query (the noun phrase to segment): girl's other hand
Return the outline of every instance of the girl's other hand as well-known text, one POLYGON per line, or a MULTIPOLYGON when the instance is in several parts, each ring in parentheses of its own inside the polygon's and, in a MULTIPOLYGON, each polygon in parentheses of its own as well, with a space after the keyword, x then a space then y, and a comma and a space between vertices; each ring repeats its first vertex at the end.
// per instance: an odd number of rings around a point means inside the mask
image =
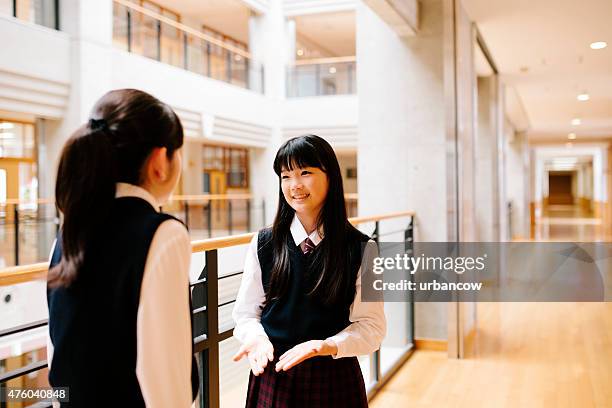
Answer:
POLYGON ((277 363, 275 368, 277 372, 282 370, 286 371, 295 366, 303 361, 316 356, 336 355, 338 351, 337 345, 331 340, 311 340, 297 345, 282 355, 277 363))
POLYGON ((246 355, 249 361, 250 366, 253 373, 256 376, 262 373, 267 365, 268 361, 273 361, 274 357, 273 353, 274 349, 272 344, 266 336, 260 335, 254 337, 252 340, 242 345, 238 351, 233 357, 233 361, 239 361, 246 355))

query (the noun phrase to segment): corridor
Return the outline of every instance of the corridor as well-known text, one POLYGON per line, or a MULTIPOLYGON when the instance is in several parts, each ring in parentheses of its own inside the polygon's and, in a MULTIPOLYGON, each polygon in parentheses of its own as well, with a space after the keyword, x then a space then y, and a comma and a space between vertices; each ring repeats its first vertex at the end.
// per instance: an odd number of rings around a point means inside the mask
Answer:
MULTIPOLYGON (((612 407, 612 303, 481 303, 477 305, 478 324, 465 359, 449 359, 447 352, 418 349, 397 374, 371 402, 373 408, 404 406, 423 408, 446 406, 451 407, 612 407)), ((605 233, 601 220, 575 206, 550 206, 542 212, 543 216, 536 222, 536 240, 570 241, 579 242, 610 241, 610 236, 605 233)))

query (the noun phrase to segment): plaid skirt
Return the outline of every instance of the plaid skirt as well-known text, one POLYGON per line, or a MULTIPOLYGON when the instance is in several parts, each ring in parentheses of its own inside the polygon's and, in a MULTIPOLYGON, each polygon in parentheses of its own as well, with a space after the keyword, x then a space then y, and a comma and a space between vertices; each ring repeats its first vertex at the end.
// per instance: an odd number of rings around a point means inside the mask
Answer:
POLYGON ((262 374, 255 376, 250 372, 247 396, 246 408, 324 408, 328 407, 339 408, 345 407, 356 408, 369 407, 363 378, 357 357, 334 359, 330 356, 311 358, 284 372, 276 372, 274 368, 279 358, 288 348, 275 346, 275 358, 273 362, 269 362, 262 374))

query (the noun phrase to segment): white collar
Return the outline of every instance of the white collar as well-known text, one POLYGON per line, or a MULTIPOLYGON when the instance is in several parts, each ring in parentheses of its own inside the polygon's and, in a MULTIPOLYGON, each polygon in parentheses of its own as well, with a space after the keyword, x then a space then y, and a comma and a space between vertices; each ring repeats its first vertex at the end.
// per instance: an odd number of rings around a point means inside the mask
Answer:
POLYGON ((297 215, 294 215, 290 228, 291 233, 296 246, 299 246, 306 238, 310 238, 316 247, 320 243, 323 238, 319 234, 318 230, 313 231, 309 236, 301 223, 297 215))
POLYGON ((159 206, 156 200, 150 192, 143 188, 139 186, 131 184, 125 183, 116 183, 116 191, 115 198, 130 197, 134 197, 142 199, 146 201, 157 211, 159 211, 159 206))

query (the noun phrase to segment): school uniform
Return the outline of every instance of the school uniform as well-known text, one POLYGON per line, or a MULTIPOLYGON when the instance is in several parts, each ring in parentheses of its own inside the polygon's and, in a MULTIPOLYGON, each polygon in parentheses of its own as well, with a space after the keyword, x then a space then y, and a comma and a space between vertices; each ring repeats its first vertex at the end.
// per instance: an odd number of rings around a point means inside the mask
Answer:
MULTIPOLYGON (((273 261, 271 229, 263 229, 253 238, 248 249, 242 281, 233 312, 235 323, 234 336, 244 344, 256 336, 267 336, 274 347, 274 361, 268 363, 263 373, 258 376, 250 375, 246 407, 367 407, 367 399, 363 377, 356 356, 369 354, 378 349, 386 331, 383 302, 361 302, 361 288, 360 271, 362 247, 370 239, 351 227, 347 229, 348 245, 352 261, 349 273, 355 284, 355 289, 333 306, 327 306, 307 294, 312 287, 311 277, 317 275, 310 270, 309 255, 304 254, 307 237, 316 250, 323 237, 316 231, 308 235, 298 218, 294 216, 287 242, 289 250, 291 270, 287 295, 282 299, 265 305, 265 289, 269 284, 273 261), (304 361, 285 372, 276 372, 275 365, 282 354, 296 345, 309 340, 322 340, 331 339, 338 347, 336 356, 318 356, 304 361)), ((376 248, 368 244, 365 256, 371 257, 376 248)))
MULTIPOLYGON (((193 351, 189 289, 190 238, 184 225, 169 215, 157 212, 159 207, 152 195, 140 187, 118 182, 109 220, 102 231, 97 232, 87 249, 83 265, 76 280, 69 287, 49 288, 47 292, 49 313, 48 360, 50 364, 49 381, 54 387, 69 387, 70 403, 61 405, 69 407, 92 406, 169 407, 190 407, 198 388, 197 371, 193 351)), ((51 257, 51 268, 61 261, 61 240, 58 239, 51 257)))

